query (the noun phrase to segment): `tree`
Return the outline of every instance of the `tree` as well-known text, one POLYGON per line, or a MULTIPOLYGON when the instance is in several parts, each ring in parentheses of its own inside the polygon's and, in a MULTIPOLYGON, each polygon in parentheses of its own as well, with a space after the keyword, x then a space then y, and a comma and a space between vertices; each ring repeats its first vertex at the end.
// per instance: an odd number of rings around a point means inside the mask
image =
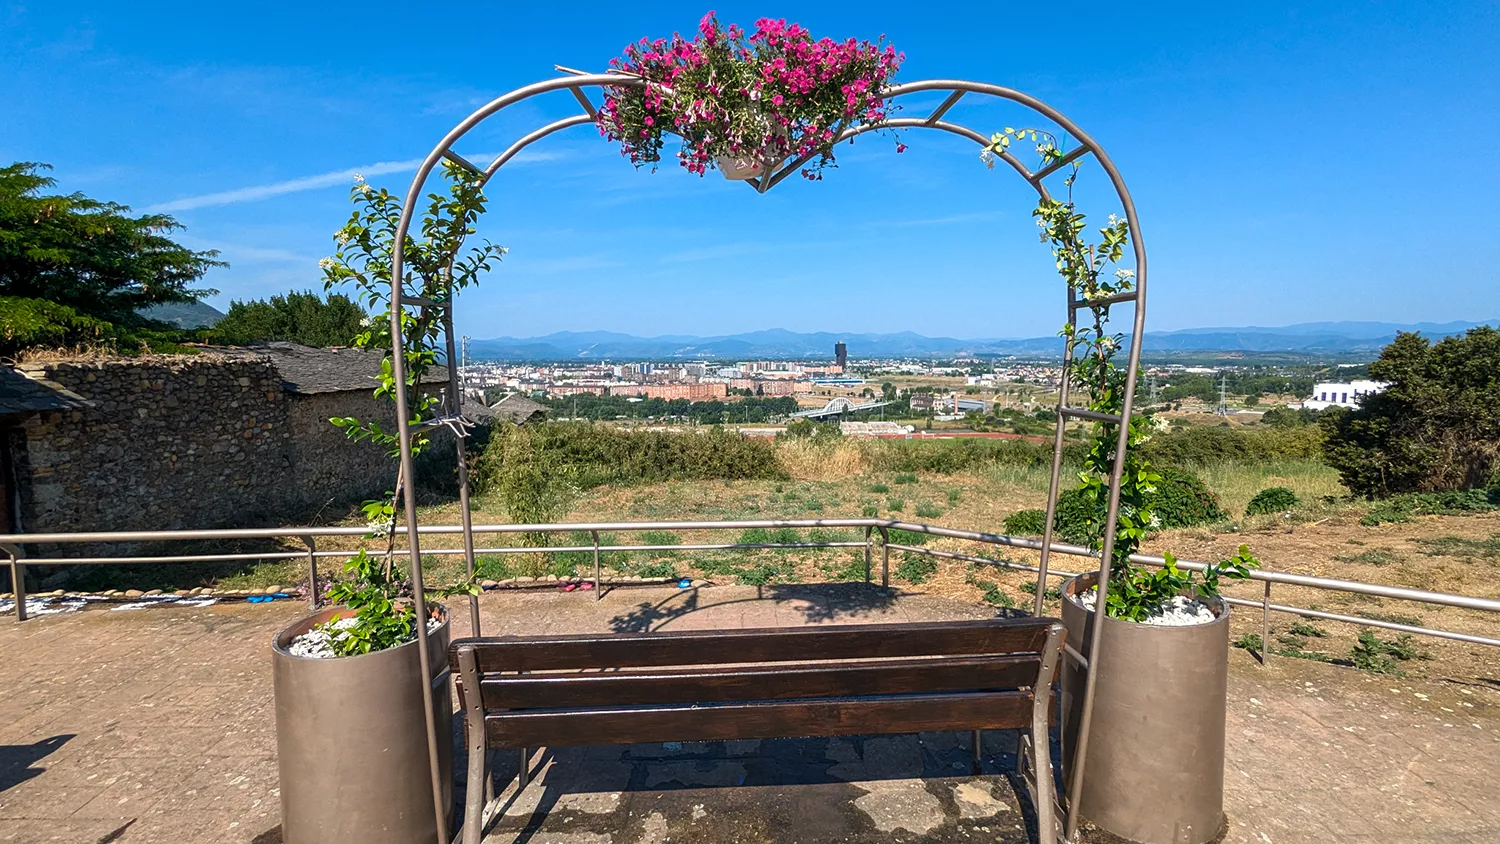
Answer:
POLYGON ((355 301, 343 294, 330 293, 326 301, 313 292, 292 292, 265 300, 233 301, 226 315, 214 326, 213 335, 219 342, 238 345, 262 341, 289 341, 312 347, 347 346, 365 329, 369 316, 355 301))
POLYGON ((131 216, 127 206, 95 200, 78 193, 65 196, 43 194, 56 180, 40 174, 50 166, 27 161, 0 168, 0 296, 47 301, 67 306, 80 315, 124 326, 139 326, 148 323, 135 312, 151 304, 188 301, 216 291, 191 288, 212 267, 227 266, 216 259, 217 251, 191 251, 165 235, 182 227, 170 216, 158 214, 131 216))
POLYGON ((1432 492, 1479 488, 1500 479, 1500 329, 1482 326, 1432 344, 1417 333, 1401 333, 1368 368, 1373 379, 1389 383, 1383 392, 1362 396, 1356 410, 1325 413, 1320 420, 1326 429, 1325 461, 1339 471, 1345 485, 1358 495, 1381 497, 1404 492, 1432 492))

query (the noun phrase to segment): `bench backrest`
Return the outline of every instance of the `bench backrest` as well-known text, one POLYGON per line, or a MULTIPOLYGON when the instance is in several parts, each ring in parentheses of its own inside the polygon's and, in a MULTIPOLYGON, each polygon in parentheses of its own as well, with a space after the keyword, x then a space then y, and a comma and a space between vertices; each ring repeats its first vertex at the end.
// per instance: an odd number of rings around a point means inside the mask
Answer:
POLYGON ((472 638, 453 641, 449 655, 455 674, 466 687, 479 686, 476 697, 465 687, 466 707, 482 709, 489 741, 496 746, 591 744, 1019 727, 1032 723, 1033 692, 1048 652, 1060 646, 1060 626, 1046 618, 625 634, 472 638))

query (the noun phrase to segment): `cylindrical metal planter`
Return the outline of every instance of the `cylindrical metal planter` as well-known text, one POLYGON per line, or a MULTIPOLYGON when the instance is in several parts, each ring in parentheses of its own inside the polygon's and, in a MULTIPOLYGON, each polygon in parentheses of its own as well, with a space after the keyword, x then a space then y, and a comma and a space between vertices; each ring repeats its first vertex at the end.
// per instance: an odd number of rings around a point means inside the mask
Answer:
MULTIPOLYGON (((427 739, 420 682, 421 672, 416 642, 362 656, 322 659, 292 656, 287 649, 296 636, 348 609, 332 607, 304 618, 283 629, 273 641, 273 669, 282 813, 283 844, 412 844, 437 841, 427 739)), ((444 806, 452 805, 453 758, 450 696, 447 690, 447 650, 451 635, 445 608, 436 606, 444 624, 428 636, 444 806)))
MULTIPOLYGON (((1082 816, 1109 833, 1143 844, 1201 844, 1213 840, 1224 829, 1223 794, 1227 690, 1228 606, 1220 600, 1214 623, 1180 627, 1146 625, 1104 617, 1086 767, 1078 803, 1082 816)), ((1093 661, 1089 646, 1095 615, 1076 598, 1095 586, 1097 573, 1071 579, 1063 588, 1062 615, 1070 645, 1093 661)), ((1064 771, 1071 771, 1084 693, 1085 670, 1066 659, 1062 682, 1064 771)))

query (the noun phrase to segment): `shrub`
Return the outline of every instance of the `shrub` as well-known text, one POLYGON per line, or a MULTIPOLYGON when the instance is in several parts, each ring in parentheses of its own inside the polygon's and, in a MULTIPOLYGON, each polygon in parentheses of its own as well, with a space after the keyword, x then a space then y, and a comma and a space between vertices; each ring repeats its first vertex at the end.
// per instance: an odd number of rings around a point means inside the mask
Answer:
MULTIPOLYGON (((1159 519, 1161 528, 1187 527, 1221 521, 1228 517, 1217 498, 1195 474, 1179 469, 1168 467, 1159 471, 1162 480, 1156 486, 1155 514, 1159 519)), ((1095 544, 1102 530, 1105 513, 1095 508, 1080 489, 1066 491, 1059 495, 1054 522, 1055 537, 1066 542, 1083 545, 1095 544)), ((1006 533, 1019 536, 1042 536, 1046 513, 1041 510, 1022 510, 1007 517, 1004 524, 1006 533)))
POLYGON ((884 494, 889 492, 890 488, 887 484, 877 483, 869 486, 868 491, 877 494, 884 494))
POLYGON ((941 516, 944 511, 940 508, 933 505, 928 502, 919 502, 915 508, 914 513, 919 518, 936 518, 941 516))
POLYGON ((752 545, 757 544, 794 544, 804 542, 803 537, 796 529, 790 528, 767 529, 763 528, 752 528, 742 532, 738 539, 738 544, 752 545))
POLYGON ((641 533, 640 537, 642 545, 655 546, 677 545, 681 544, 680 537, 674 532, 662 530, 649 530, 641 533))
POLYGON ((1370 629, 1365 629, 1359 634, 1357 643, 1351 648, 1350 659, 1356 668, 1374 673, 1385 674, 1400 674, 1394 658, 1386 652, 1386 643, 1382 640, 1370 629))
POLYGON ((1285 487, 1271 487, 1259 492, 1251 499, 1246 508, 1246 515, 1259 515, 1286 512, 1300 505, 1300 499, 1293 491, 1285 487))
POLYGON ((1399 493, 1456 491, 1484 487, 1500 468, 1500 404, 1495 373, 1500 369, 1500 330, 1485 325, 1434 343, 1416 333, 1399 333, 1369 368, 1370 378, 1389 384, 1384 391, 1362 396, 1356 409, 1321 416, 1319 425, 1326 433, 1325 462, 1339 471, 1343 483, 1358 496, 1381 497, 1399 493))
POLYGON ((935 560, 924 554, 917 554, 906 552, 901 563, 896 570, 896 576, 902 580, 915 585, 923 583, 932 577, 937 571, 937 564, 935 560))
POLYGON ((674 579, 679 576, 674 562, 667 560, 661 560, 640 566, 636 570, 636 574, 644 578, 659 579, 674 579))
POLYGON ((888 499, 886 508, 894 512, 901 512, 904 508, 905 503, 904 499, 892 497, 888 499))
POLYGON ((862 517, 869 518, 877 517, 879 514, 879 509, 877 505, 871 504, 866 504, 861 506, 861 513, 862 517))
MULTIPOLYGON (((1051 600, 1061 600, 1061 591, 1059 587, 1047 587, 1044 591, 1044 599, 1051 600)), ((1027 580, 1020 583, 1019 588, 1024 592, 1028 594, 1034 595, 1036 591, 1036 582, 1027 580)))
POLYGON ((1030 509, 1016 512, 1009 515, 1005 518, 1003 525, 1004 530, 1007 535, 1029 537, 1042 536, 1045 531, 1045 511, 1041 509, 1030 509))
POLYGON ((923 545, 928 541, 929 535, 925 533, 898 529, 891 529, 889 532, 889 541, 894 544, 913 546, 918 545, 923 545))
POLYGON ((1412 517, 1427 515, 1463 515, 1493 511, 1500 508, 1500 490, 1469 490, 1457 492, 1423 493, 1410 493, 1396 496, 1377 502, 1361 520, 1361 524, 1371 526, 1387 523, 1399 523, 1411 521, 1412 517))
POLYGON ((1228 513, 1224 511, 1216 495, 1210 491, 1201 479, 1189 472, 1175 468, 1167 467, 1158 471, 1162 479, 1157 485, 1155 512, 1163 528, 1187 527, 1221 521, 1228 519, 1228 513))
POLYGON ((481 579, 506 580, 516 576, 515 569, 503 555, 484 555, 476 557, 475 563, 475 576, 481 579))
POLYGON ((915 474, 902 472, 896 475, 893 481, 897 484, 913 484, 918 483, 918 478, 915 474))

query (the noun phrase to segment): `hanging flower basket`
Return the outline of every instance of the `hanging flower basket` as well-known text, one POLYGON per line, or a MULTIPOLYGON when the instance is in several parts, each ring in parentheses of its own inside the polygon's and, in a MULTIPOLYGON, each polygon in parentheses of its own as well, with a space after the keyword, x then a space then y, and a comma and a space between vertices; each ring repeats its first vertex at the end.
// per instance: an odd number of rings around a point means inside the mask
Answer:
POLYGON ((889 113, 883 93, 905 56, 886 44, 855 40, 814 39, 804 27, 781 20, 761 19, 748 36, 738 25, 721 26, 711 11, 700 23, 698 35, 690 41, 675 33, 671 39, 642 40, 625 48, 624 56, 610 61, 614 70, 646 79, 647 87, 608 88, 596 121, 602 135, 621 144, 621 152, 638 167, 659 162, 667 133, 682 139, 676 155, 682 167, 701 175, 713 167, 730 179, 745 180, 778 168, 791 159, 805 160, 801 175, 815 181, 834 160, 831 146, 849 127, 879 125, 889 113))

